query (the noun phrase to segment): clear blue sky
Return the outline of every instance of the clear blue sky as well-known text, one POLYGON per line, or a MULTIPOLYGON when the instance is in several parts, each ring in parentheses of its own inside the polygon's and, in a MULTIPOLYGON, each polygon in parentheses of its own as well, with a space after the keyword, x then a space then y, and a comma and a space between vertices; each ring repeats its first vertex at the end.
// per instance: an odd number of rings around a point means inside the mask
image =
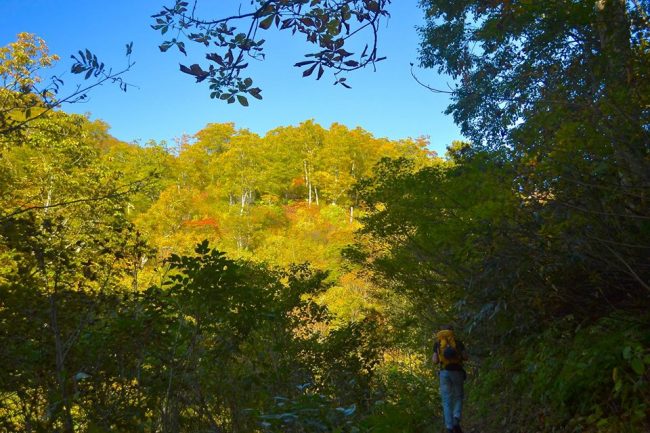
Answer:
MULTIPOLYGON (((63 72, 70 67, 69 55, 82 48, 88 48, 117 69, 124 65, 124 45, 133 40, 135 66, 126 79, 139 87, 123 94, 115 86, 106 86, 92 93, 88 103, 65 107, 66 111, 87 112, 94 119, 102 119, 110 125, 112 134, 123 141, 171 140, 183 134, 193 134, 211 122, 235 122, 237 126, 262 134, 278 126, 293 125, 308 119, 314 119, 325 127, 336 121, 351 127, 360 126, 379 137, 399 138, 429 136, 432 149, 441 152, 452 140, 461 138, 459 130, 443 112, 449 102, 445 95, 434 94, 416 84, 410 75, 410 61, 417 64, 418 38, 415 26, 422 24, 423 13, 417 6, 418 0, 394 0, 390 10, 392 16, 380 36, 380 50, 388 59, 378 65, 377 71, 365 70, 347 76, 352 90, 332 85, 334 78, 327 74, 319 81, 301 78, 301 71, 291 65, 303 59, 305 44, 298 38, 292 39, 289 33, 267 32, 267 60, 253 65, 252 77, 263 90, 264 101, 252 100, 249 108, 212 101, 206 88, 178 70, 178 63, 190 64, 203 61, 203 52, 187 43, 188 59, 173 49, 164 55, 158 50, 162 37, 149 27, 152 22, 150 16, 163 6, 172 4, 174 0, 112 0, 108 1, 54 0, 0 0, 0 46, 14 41, 17 33, 25 31, 37 34, 47 42, 51 52, 59 54, 62 59, 56 72, 63 72)), ((427 84, 446 89, 450 79, 438 76, 433 70, 419 70, 418 74, 427 84)), ((237 7, 242 0, 201 0, 205 3, 219 1, 220 7, 237 7)), ((71 82, 74 78, 68 74, 64 78, 71 82)))

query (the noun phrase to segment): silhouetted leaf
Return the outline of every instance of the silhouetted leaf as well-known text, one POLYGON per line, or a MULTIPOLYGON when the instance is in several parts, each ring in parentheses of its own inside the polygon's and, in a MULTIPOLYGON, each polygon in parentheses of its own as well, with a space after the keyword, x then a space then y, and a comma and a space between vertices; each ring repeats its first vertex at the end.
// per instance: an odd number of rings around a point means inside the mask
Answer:
POLYGON ((313 72, 318 64, 319 63, 315 63, 309 68, 304 71, 303 72, 302 76, 305 77, 310 76, 313 72))
POLYGON ((237 95, 237 98, 239 102, 241 105, 246 107, 250 105, 249 104, 247 98, 241 95, 237 95))
POLYGON ((267 29, 272 25, 274 19, 274 15, 270 15, 259 23, 259 27, 266 30, 267 29))

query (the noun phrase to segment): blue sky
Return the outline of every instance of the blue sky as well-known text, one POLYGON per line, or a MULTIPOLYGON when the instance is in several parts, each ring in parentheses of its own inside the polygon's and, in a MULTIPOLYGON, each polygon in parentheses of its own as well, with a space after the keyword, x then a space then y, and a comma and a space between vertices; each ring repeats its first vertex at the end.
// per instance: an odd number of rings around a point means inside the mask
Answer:
MULTIPOLYGON (((177 65, 201 62, 204 52, 188 43, 188 58, 174 50, 164 54, 157 49, 163 38, 148 26, 153 22, 150 16, 163 6, 172 4, 174 0, 113 0, 109 1, 51 0, 0 0, 0 46, 14 41, 18 32, 32 32, 45 39, 52 52, 63 58, 55 72, 60 73, 70 68, 69 56, 79 49, 88 48, 117 70, 125 64, 124 45, 133 41, 133 59, 136 63, 125 79, 137 87, 123 93, 113 86, 105 86, 93 92, 87 103, 64 107, 68 111, 90 113, 92 119, 104 119, 111 127, 110 133, 124 141, 171 140, 184 134, 193 134, 211 122, 230 122, 261 134, 278 126, 293 125, 308 119, 314 119, 325 127, 336 121, 351 127, 360 126, 379 137, 398 138, 428 136, 433 150, 440 152, 453 140, 461 138, 459 130, 443 112, 449 102, 445 95, 434 94, 415 83, 410 74, 410 62, 417 63, 418 37, 415 26, 422 24, 423 13, 417 6, 418 0, 394 0, 390 10, 392 16, 380 33, 380 52, 389 59, 378 64, 376 73, 369 69, 348 75, 352 90, 332 85, 334 78, 327 74, 319 81, 301 78, 301 70, 292 66, 307 52, 305 43, 287 33, 265 32, 267 60, 253 64, 251 73, 256 85, 263 89, 264 101, 253 100, 248 108, 211 100, 206 86, 194 83, 192 78, 179 72, 177 65)), ((438 76, 433 70, 418 70, 419 78, 435 87, 446 88, 452 79, 438 76)), ((202 0, 205 5, 219 1, 217 8, 236 8, 240 0, 202 0)), ((69 73, 62 77, 69 82, 75 81, 69 73)))

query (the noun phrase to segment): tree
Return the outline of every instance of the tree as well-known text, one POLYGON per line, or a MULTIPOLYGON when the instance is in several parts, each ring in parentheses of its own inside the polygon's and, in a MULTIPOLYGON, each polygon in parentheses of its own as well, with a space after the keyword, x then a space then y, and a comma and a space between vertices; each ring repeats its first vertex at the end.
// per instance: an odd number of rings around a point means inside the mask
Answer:
POLYGON ((647 383, 645 361, 637 360, 648 352, 631 348, 646 345, 648 331, 647 310, 650 298, 643 283, 648 271, 642 257, 647 249, 647 227, 607 216, 592 217, 558 212, 554 197, 539 198, 527 196, 512 186, 518 177, 517 166, 505 150, 495 151, 459 143, 450 149, 447 163, 416 170, 407 160, 382 160, 373 177, 358 183, 359 195, 367 210, 356 248, 345 251, 348 257, 361 262, 380 287, 388 287, 383 307, 399 346, 417 347, 430 336, 431 328, 451 320, 466 325, 479 366, 474 403, 482 409, 476 424, 500 430, 505 419, 517 431, 530 431, 531 414, 550 414, 535 425, 539 431, 551 431, 559 425, 603 426, 640 432, 647 428, 647 416, 640 415, 649 398, 639 385, 647 383), (599 248, 594 236, 612 244, 612 250, 630 265, 641 281, 635 280, 629 271, 602 257, 613 252, 599 248), (608 372, 620 365, 625 374, 617 388, 630 384, 625 392, 615 392, 608 372), (493 394, 499 391, 505 400, 503 406, 495 405, 493 394), (515 373, 518 378, 511 387, 501 387, 515 373), (631 347, 623 353, 615 347, 631 347))
POLYGON ((216 18, 204 18, 197 15, 198 0, 190 7, 188 1, 176 0, 173 6, 164 8, 153 16, 155 23, 151 27, 164 35, 169 32, 175 36, 158 47, 164 52, 175 46, 181 52, 186 55, 185 40, 207 47, 215 46, 218 50, 207 52, 205 56, 209 63, 207 67, 195 63, 190 66, 180 65, 181 71, 194 77, 198 83, 206 80, 210 85, 210 96, 232 103, 236 101, 245 106, 249 104, 246 94, 261 100, 261 89, 253 86, 253 79, 241 75, 248 65, 249 59, 260 60, 264 58, 264 40, 259 36, 260 30, 267 30, 274 26, 280 30, 288 30, 305 36, 307 42, 317 46, 317 51, 305 55, 307 60, 296 63, 295 67, 304 67, 303 78, 315 73, 319 80, 327 69, 335 71, 336 83, 349 88, 345 77, 339 77, 340 74, 375 64, 384 59, 378 55, 377 35, 381 21, 388 17, 387 7, 391 0, 353 0, 343 1, 321 0, 251 0, 249 10, 241 10, 216 18), (365 31, 370 34, 369 41, 357 56, 346 50, 351 44, 354 36, 365 31))
MULTIPOLYGON (((647 187, 650 182, 647 160, 650 151, 649 114, 644 108, 648 104, 650 59, 648 48, 648 3, 619 0, 600 0, 589 2, 562 1, 539 3, 500 1, 495 2, 430 0, 423 3, 429 21, 422 29, 421 61, 424 67, 436 67, 459 81, 452 95, 454 102, 448 109, 466 136, 478 144, 495 147, 510 146, 517 157, 526 160, 525 164, 536 165, 533 171, 547 170, 546 180, 560 173, 563 179, 575 183, 596 183, 603 187, 620 187, 627 190, 629 202, 636 199, 632 190, 638 186, 647 187)), ((544 187, 528 185, 536 189, 544 187)))
POLYGON ((38 118, 66 103, 75 103, 86 99, 89 91, 107 82, 117 84, 122 91, 127 91, 129 84, 120 77, 134 65, 130 58, 132 51, 132 43, 127 44, 126 49, 127 65, 123 70, 116 72, 102 62, 90 50, 79 51, 78 55, 71 56, 74 61, 71 67, 71 73, 78 75, 83 74, 85 83, 78 83, 74 89, 66 94, 60 95, 64 81, 56 76, 44 81, 40 74, 42 69, 51 67, 60 57, 56 55, 51 55, 44 41, 31 33, 19 33, 17 41, 0 48, 0 81, 3 85, 0 89, 0 146, 6 146, 11 143, 19 142, 18 133, 33 120, 38 118))
POLYGON ((84 116, 51 112, 31 121, 21 145, 5 150, 1 160, 7 171, 7 187, 0 198, 0 288, 3 306, 0 327, 3 350, 3 361, 8 367, 0 386, 2 392, 16 396, 12 402, 3 401, 2 420, 8 430, 17 428, 14 421, 33 429, 74 431, 77 381, 86 368, 85 359, 77 350, 84 334, 112 308, 124 290, 137 290, 140 270, 151 253, 125 216, 127 197, 138 189, 136 184, 122 183, 118 173, 107 170, 101 157, 92 126, 84 116), (21 410, 11 409, 13 404, 21 410))
POLYGON ((217 161, 221 154, 226 151, 228 144, 237 134, 234 124, 230 123, 224 124, 213 123, 208 125, 200 131, 195 134, 194 140, 190 139, 182 142, 178 157, 179 168, 181 173, 178 180, 181 186, 186 186, 190 185, 196 188, 204 189, 211 184, 216 184, 219 177, 219 166, 217 161))
MULTIPOLYGON (((119 173, 107 169, 101 150, 105 138, 100 125, 91 123, 83 116, 66 114, 55 109, 63 104, 81 101, 93 87, 108 81, 118 83, 125 91, 127 86, 119 77, 123 72, 114 73, 87 50, 76 58, 71 70, 75 74, 84 73, 85 84, 79 84, 67 96, 58 94, 63 82, 56 77, 44 82, 40 74, 57 60, 58 56, 50 55, 44 42, 33 35, 20 33, 16 42, 0 49, 0 182, 0 289, 2 300, 0 331, 3 346, 2 361, 8 367, 0 385, 4 397, 0 407, 0 422, 5 430, 52 430, 72 432, 76 429, 79 403, 77 388, 87 366, 77 350, 89 329, 106 318, 106 311, 114 308, 123 290, 137 290, 140 270, 151 252, 124 215, 128 196, 141 189, 146 178, 122 180, 119 173)), ((132 47, 127 46, 127 57, 132 47)))
POLYGON ((226 143, 224 150, 214 162, 220 167, 220 185, 229 196, 230 202, 238 204, 240 214, 244 213, 247 206, 253 203, 256 199, 256 195, 262 187, 261 180, 262 165, 264 158, 261 147, 261 140, 257 135, 245 130, 241 130, 226 143))
POLYGON ((17 41, 7 46, 0 48, 0 77, 2 84, 0 91, 0 134, 5 135, 12 131, 26 120, 32 117, 32 109, 37 112, 37 106, 42 99, 48 97, 49 93, 48 89, 40 90, 36 88, 42 80, 36 73, 39 69, 51 66, 59 57, 55 55, 49 55, 48 50, 43 40, 27 33, 20 33, 17 41))
MULTIPOLYGON (((491 2, 430 0, 423 3, 429 21, 422 30, 421 60, 425 67, 435 67, 457 79, 458 84, 452 95, 454 102, 448 109, 467 136, 477 144, 491 148, 506 148, 517 163, 517 174, 512 186, 521 191, 538 214, 557 223, 558 232, 575 254, 602 271, 602 279, 610 289, 621 284, 632 293, 648 292, 648 272, 640 246, 647 244, 648 192, 650 185, 650 120, 648 111, 650 56, 648 49, 648 3, 618 0, 537 2, 533 3, 504 1, 491 2)), ((616 298, 621 295, 608 294, 606 298, 616 298)))
MULTIPOLYGON (((598 0, 590 2, 561 1, 540 3, 502 1, 488 2, 469 0, 454 2, 443 0, 426 0, 422 4, 427 16, 427 25, 421 29, 421 61, 423 66, 438 69, 459 81, 452 95, 454 103, 449 110, 466 135, 478 143, 495 146, 533 137, 522 137, 526 130, 548 119, 549 113, 573 114, 586 122, 589 111, 603 121, 609 113, 612 117, 602 128, 610 129, 619 122, 632 132, 648 120, 634 106, 642 104, 647 95, 647 22, 648 4, 618 0, 598 0)), ((539 138, 545 141, 552 136, 550 130, 539 138)), ((637 132, 629 137, 643 138, 637 132)))

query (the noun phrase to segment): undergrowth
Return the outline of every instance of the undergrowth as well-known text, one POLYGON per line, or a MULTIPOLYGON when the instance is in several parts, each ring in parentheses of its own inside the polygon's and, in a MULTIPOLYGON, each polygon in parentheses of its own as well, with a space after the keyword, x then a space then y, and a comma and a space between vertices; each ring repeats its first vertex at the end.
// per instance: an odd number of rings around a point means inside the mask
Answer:
POLYGON ((570 320, 554 325, 542 334, 508 350, 497 351, 480 365, 477 378, 466 386, 470 394, 468 405, 470 422, 480 431, 515 433, 647 433, 650 429, 650 316, 636 317, 613 315, 587 326, 580 326, 570 320))

